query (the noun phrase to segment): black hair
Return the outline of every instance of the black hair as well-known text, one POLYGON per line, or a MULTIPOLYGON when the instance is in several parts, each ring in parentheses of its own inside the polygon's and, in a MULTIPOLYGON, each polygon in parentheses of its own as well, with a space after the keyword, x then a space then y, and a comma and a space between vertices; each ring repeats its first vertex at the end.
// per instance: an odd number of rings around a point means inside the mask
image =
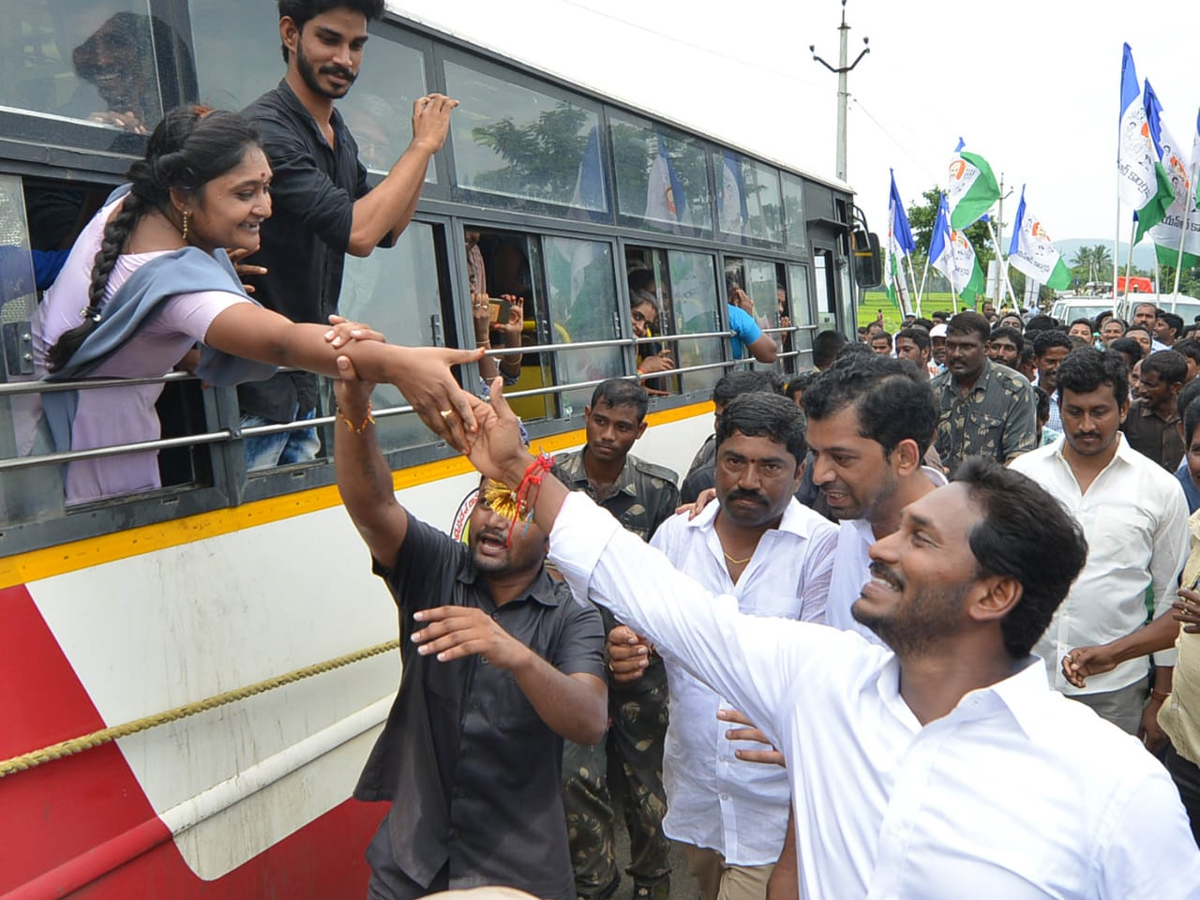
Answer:
POLYGON ((168 111, 148 139, 144 157, 131 165, 127 174, 131 187, 120 208, 109 220, 104 229, 100 249, 95 256, 82 324, 63 333, 48 353, 48 368, 52 372, 62 369, 99 322, 110 275, 133 229, 144 215, 154 209, 166 212, 171 203, 170 191, 174 189, 185 194, 199 194, 206 184, 240 164, 249 146, 261 147, 261 138, 256 126, 248 119, 236 113, 223 111, 208 112, 198 107, 183 106, 168 111))
POLYGON ((1094 392, 1106 384, 1112 387, 1118 407, 1124 407, 1128 401, 1129 387, 1129 370, 1123 357, 1118 353, 1107 353, 1093 347, 1083 347, 1071 351, 1057 369, 1058 402, 1062 405, 1066 391, 1080 394, 1094 392))
POLYGON ((1034 354, 1032 346, 1030 343, 1026 342, 1020 352, 1018 364, 1019 366, 1033 361, 1034 354))
POLYGON ((950 315, 949 313, 943 310, 938 310, 931 313, 932 319, 944 322, 949 319, 950 315))
POLYGON ((724 274, 727 293, 730 297, 738 289, 744 289, 743 278, 743 267, 741 263, 731 262, 727 262, 724 269, 724 274))
POLYGON ((957 314, 950 319, 947 326, 947 337, 951 334, 966 335, 974 334, 978 335, 981 345, 986 346, 990 335, 990 326, 987 320, 981 314, 971 311, 965 311, 957 314))
POLYGON ((1154 310, 1156 318, 1161 314, 1161 311, 1153 301, 1140 301, 1132 305, 1132 312, 1135 316, 1142 307, 1149 306, 1154 310))
MULTIPOLYGON (((287 17, 292 19, 299 31, 303 31, 304 25, 313 18, 331 10, 344 8, 364 15, 368 21, 382 19, 385 9, 384 0, 278 0, 278 12, 280 20, 287 17)), ((282 53, 285 63, 289 58, 289 53, 286 47, 282 47, 282 53)))
POLYGON ((1054 330, 1043 330, 1036 333, 1032 340, 1033 351, 1036 358, 1041 358, 1052 348, 1061 347, 1069 351, 1075 349, 1068 335, 1060 331, 1054 330))
POLYGON ((874 333, 871 337, 872 342, 878 338, 882 338, 886 339, 889 350, 893 345, 893 340, 892 335, 885 330, 874 333))
POLYGON ((644 291, 651 291, 655 283, 655 276, 653 270, 645 266, 638 265, 630 268, 627 273, 627 282, 631 294, 637 294, 644 291))
MULTIPOLYGON (((1177 399, 1176 412, 1182 420, 1184 417, 1184 413, 1194 400, 1200 399, 1200 379, 1193 379, 1184 386, 1177 399)), ((1185 425, 1185 436, 1187 434, 1185 425)))
POLYGON ((1093 332, 1093 324, 1092 320, 1086 317, 1081 317, 1073 320, 1069 323, 1069 327, 1072 327, 1077 324, 1083 324, 1088 328, 1089 332, 1093 332))
POLYGON ((1108 318, 1112 318, 1115 317, 1112 310, 1103 310, 1095 316, 1094 320, 1091 321, 1091 326, 1095 332, 1099 332, 1102 326, 1108 318))
POLYGON ((636 409, 638 423, 644 418, 648 408, 649 396, 645 389, 636 383, 629 380, 616 378, 607 380, 596 386, 593 392, 590 405, 592 411, 597 408, 598 403, 602 400, 611 408, 623 406, 631 406, 636 409))
POLYGON ((1109 353, 1123 354, 1127 368, 1132 368, 1132 365, 1143 358, 1143 347, 1135 340, 1128 337, 1123 337, 1112 340, 1107 349, 1109 353))
POLYGON ((1122 319, 1110 313, 1109 312, 1107 320, 1100 322, 1098 317, 1098 324, 1096 330, 1100 332, 1107 323, 1108 325, 1108 320, 1116 322, 1120 324, 1122 328, 1122 333, 1123 335, 1128 328, 1128 324, 1122 319))
POLYGON ((818 333, 813 340, 813 365, 820 369, 828 368, 832 364, 841 348, 847 343, 847 339, 842 333, 832 330, 826 330, 818 333))
POLYGON ((854 342, 852 343, 847 343, 840 348, 835 359, 835 363, 847 357, 858 355, 876 355, 869 345, 861 342, 854 342))
POLYGON ((1143 360, 1141 370, 1143 375, 1153 372, 1159 375, 1164 382, 1183 384, 1187 377, 1187 362, 1183 356, 1172 349, 1153 352, 1143 360))
POLYGON ((922 328, 927 331, 931 330, 934 324, 930 318, 918 317, 909 325, 912 327, 922 328))
POLYGON ((910 439, 916 442, 922 457, 928 448, 937 424, 938 412, 932 391, 910 362, 870 353, 862 356, 854 355, 839 359, 832 368, 820 374, 805 392, 803 400, 805 414, 813 421, 825 420, 852 405, 856 408, 860 435, 879 444, 887 459, 902 440, 910 439))
POLYGON ((901 330, 896 336, 897 341, 902 338, 907 339, 916 344, 919 350, 923 351, 927 351, 931 350, 932 344, 931 339, 928 333, 925 329, 917 327, 910 327, 901 330))
POLYGON ((1190 402, 1185 408, 1181 416, 1183 424, 1185 448, 1185 454, 1190 446, 1197 426, 1200 422, 1200 396, 1193 395, 1190 402))
POLYGON ((1031 317, 1024 325, 1024 330, 1026 334, 1036 331, 1044 331, 1054 329, 1058 327, 1058 321, 1049 315, 1039 314, 1031 317))
POLYGON ((738 396, 748 393, 777 393, 777 387, 765 371, 738 369, 727 373, 721 377, 714 387, 712 397, 714 405, 723 408, 738 396))
POLYGON ((1018 359, 1025 349, 1026 343, 1025 339, 1021 332, 1010 326, 997 326, 991 330, 990 341, 993 341, 999 338, 1006 338, 1012 341, 1017 349, 1018 359))
POLYGON ((716 445, 718 449, 723 442, 736 433, 751 437, 765 437, 782 446, 795 458, 797 467, 804 462, 808 450, 805 435, 805 416, 793 402, 777 393, 770 394, 754 392, 741 395, 735 398, 725 407, 716 428, 716 445))
POLYGON ((1167 312, 1161 312, 1157 315, 1157 319, 1163 322, 1173 331, 1176 338, 1181 335, 1184 327, 1184 320, 1177 313, 1167 312))
POLYGON ((994 575, 1014 578, 1023 588, 1019 599, 1000 623, 1005 649, 1013 659, 1024 659, 1047 629, 1052 618, 1086 561, 1088 548, 1082 527, 1053 496, 1031 479, 990 459, 970 456, 957 470, 954 481, 966 485, 971 500, 984 514, 967 537, 976 565, 976 579, 994 575))
POLYGON ((802 393, 807 390, 819 373, 815 371, 809 371, 795 376, 789 381, 785 383, 782 391, 783 395, 788 397, 794 401, 797 393, 802 393))
POLYGON ((1034 395, 1036 410, 1036 416, 1039 421, 1044 421, 1048 420, 1050 413, 1050 398, 1048 393, 1041 387, 1037 385, 1032 386, 1034 395))

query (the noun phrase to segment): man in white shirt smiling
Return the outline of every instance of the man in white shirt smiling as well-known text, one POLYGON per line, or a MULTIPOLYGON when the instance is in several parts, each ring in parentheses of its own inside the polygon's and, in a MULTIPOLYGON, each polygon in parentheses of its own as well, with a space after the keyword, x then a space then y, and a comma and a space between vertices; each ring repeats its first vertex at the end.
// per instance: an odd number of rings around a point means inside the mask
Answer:
MULTIPOLYGON (((734 597, 742 614, 818 622, 823 618, 837 531, 825 518, 794 500, 806 454, 804 415, 787 399, 778 395, 751 393, 734 398, 725 408, 717 427, 714 476, 718 502, 710 504, 694 519, 679 515, 663 523, 651 541, 680 571, 686 571, 713 592, 734 597)), ((669 801, 664 833, 683 844, 704 900, 763 900, 774 863, 780 856, 788 820, 790 790, 785 769, 738 759, 739 742, 730 740, 717 712, 731 709, 724 699, 666 657, 666 667, 671 689, 671 712, 665 744, 663 779, 669 801)), ((609 635, 609 653, 615 682, 639 678, 648 658, 648 647, 626 626, 609 635)))
MULTIPOLYGON (((530 466, 515 417, 496 388, 490 405, 472 401, 480 426, 469 455, 478 468, 532 500, 534 521, 550 535, 550 555, 577 594, 589 596, 653 641, 658 650, 749 715, 795 765, 788 767, 797 814, 801 896, 808 898, 996 898, 1195 898, 1200 891, 1200 859, 1175 787, 1159 763, 1087 709, 1049 690, 1043 665, 1028 654, 1083 565, 1087 550, 1079 526, 1032 480, 994 464, 972 460, 960 467, 959 481, 928 494, 904 510, 900 529, 872 547, 872 575, 854 611, 884 637, 892 651, 870 645, 858 635, 802 622, 743 616, 730 596, 714 597, 590 503, 530 466)), ((421 652, 452 660, 471 651, 435 622, 421 633, 421 652)))
POLYGON ((1171 647, 1179 625, 1170 616, 1177 597, 1178 577, 1189 552, 1186 499, 1177 480, 1154 461, 1132 449, 1119 430, 1128 408, 1128 373, 1122 357, 1086 347, 1071 351, 1058 368, 1057 375, 1064 434, 1057 442, 1013 461, 1012 468, 1029 476, 1065 506, 1081 525, 1090 547, 1086 565, 1034 650, 1046 663, 1051 685, 1130 733, 1142 736, 1151 750, 1166 742, 1157 724, 1157 712, 1170 690, 1176 651, 1172 648, 1154 653, 1155 686, 1147 704, 1150 651, 1157 646, 1171 647), (1153 623, 1146 626, 1148 589, 1153 590, 1153 623))

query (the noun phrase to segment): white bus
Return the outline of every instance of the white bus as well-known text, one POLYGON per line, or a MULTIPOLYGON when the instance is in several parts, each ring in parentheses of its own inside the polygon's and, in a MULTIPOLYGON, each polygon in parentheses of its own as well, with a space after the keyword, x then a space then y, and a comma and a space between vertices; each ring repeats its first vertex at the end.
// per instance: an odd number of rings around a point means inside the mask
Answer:
MULTIPOLYGON (((186 101, 239 110, 281 79, 276 6, 269 0, 18 0, 5 5, 0 28, 0 616, 0 898, 318 898, 362 896, 367 881, 363 850, 385 810, 349 799, 353 785, 399 684, 396 613, 337 497, 331 459, 247 475, 235 394, 173 373, 162 395, 161 490, 65 508, 60 468, 73 454, 32 453, 18 426, 33 394, 48 388, 33 379, 28 324, 56 259, 136 157, 164 108, 186 101), (110 115, 137 104, 135 120, 110 115)), ((781 374, 809 368, 813 335, 823 327, 854 333, 856 293, 852 278, 853 195, 841 182, 811 176, 444 33, 391 13, 373 31, 362 75, 341 107, 370 167, 388 166, 409 141, 412 99, 436 89, 460 100, 447 144, 431 165, 417 214, 396 248, 347 262, 342 310, 402 343, 473 346, 465 234, 478 232, 492 292, 525 296, 525 346, 520 380, 507 391, 537 445, 551 452, 582 444, 582 409, 595 383, 612 376, 638 377, 626 274, 631 265, 652 269, 663 311, 657 342, 674 348, 678 370, 661 377, 638 454, 681 470, 710 428, 711 386, 731 365, 724 272, 735 271, 782 347, 781 374)), ((382 386, 374 401, 380 436, 406 507, 448 531, 477 482, 466 462, 428 434, 394 389, 382 386)), ((322 408, 317 419, 329 447, 333 418, 322 408)))

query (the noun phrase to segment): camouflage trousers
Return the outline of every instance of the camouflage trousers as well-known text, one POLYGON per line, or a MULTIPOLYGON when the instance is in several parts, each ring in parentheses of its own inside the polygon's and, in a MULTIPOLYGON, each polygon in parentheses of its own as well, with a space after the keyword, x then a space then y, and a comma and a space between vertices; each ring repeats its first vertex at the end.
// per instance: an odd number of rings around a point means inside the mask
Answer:
POLYGON ((660 683, 646 691, 632 692, 610 687, 611 725, 605 739, 592 748, 566 741, 563 760, 564 796, 570 850, 578 897, 593 900, 618 877, 614 848, 614 805, 621 805, 630 838, 631 864, 627 872, 639 884, 653 884, 670 876, 669 843, 661 827, 667 809, 662 779, 663 747, 668 718, 667 685, 664 677, 660 683))

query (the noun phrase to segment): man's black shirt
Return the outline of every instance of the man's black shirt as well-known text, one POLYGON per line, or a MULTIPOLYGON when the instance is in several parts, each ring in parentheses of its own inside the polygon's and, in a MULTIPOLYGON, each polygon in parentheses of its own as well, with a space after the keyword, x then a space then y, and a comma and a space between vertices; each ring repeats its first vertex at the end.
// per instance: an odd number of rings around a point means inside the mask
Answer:
MULTIPOLYGON (((366 168, 359 162, 357 144, 336 109, 331 118, 335 144, 331 148, 313 117, 284 80, 277 88, 261 96, 242 112, 258 126, 273 173, 271 188, 273 213, 261 226, 261 248, 247 262, 268 268, 266 276, 248 276, 246 281, 255 288, 254 298, 267 307, 298 323, 328 324, 328 316, 337 311, 345 257, 351 234, 354 201, 369 192, 366 168)), ((304 414, 316 406, 316 378, 306 373, 283 373, 265 382, 239 385, 239 400, 242 412, 281 422, 291 421, 294 413, 304 414)))
POLYGON ((402 671, 400 689, 385 726, 354 791, 357 799, 394 801, 388 819, 393 859, 412 880, 426 886, 448 861, 450 889, 490 885, 509 885, 543 898, 572 900, 576 897, 561 792, 562 740, 544 723, 512 675, 475 656, 444 663, 418 653, 410 638, 416 627, 412 612, 447 604, 479 608, 491 615, 502 627, 561 672, 605 676, 600 612, 590 603, 574 599, 568 587, 541 570, 525 596, 497 607, 485 580, 474 569, 467 546, 410 516, 406 537, 392 569, 375 562, 375 572, 384 578, 399 607, 402 671))

